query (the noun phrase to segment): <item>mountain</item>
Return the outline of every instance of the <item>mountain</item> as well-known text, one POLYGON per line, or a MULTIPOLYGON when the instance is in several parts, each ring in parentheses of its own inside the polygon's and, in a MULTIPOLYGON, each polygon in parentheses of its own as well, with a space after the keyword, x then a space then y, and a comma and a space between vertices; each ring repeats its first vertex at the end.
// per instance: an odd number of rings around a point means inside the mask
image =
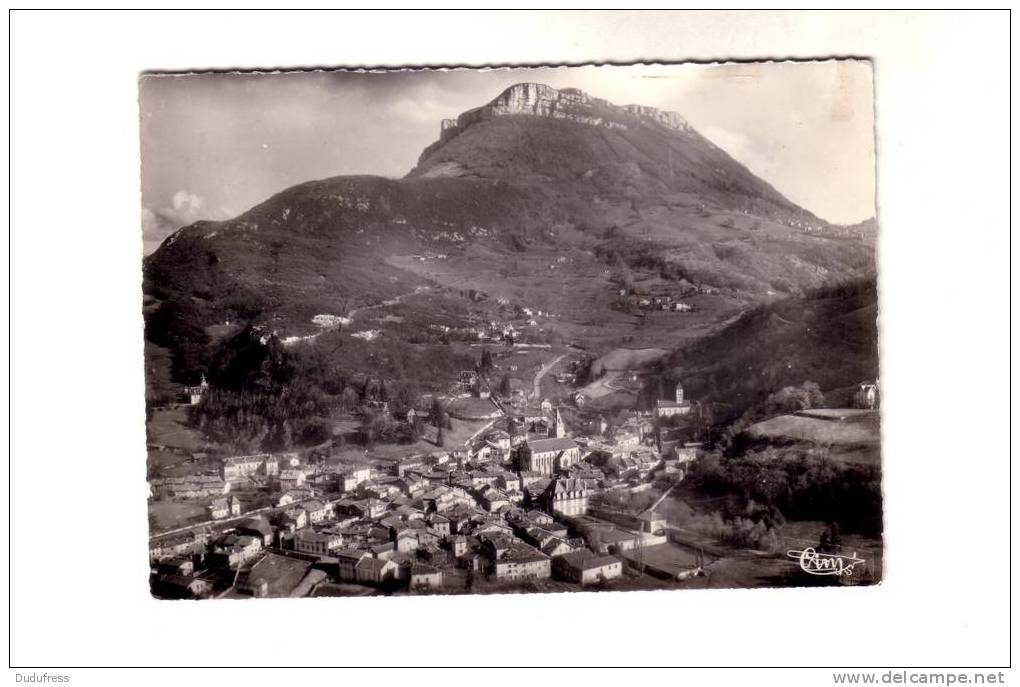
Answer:
POLYGON ((878 307, 876 283, 869 278, 811 291, 807 294, 761 304, 748 310, 721 330, 690 345, 673 352, 659 364, 664 375, 681 380, 691 396, 718 406, 717 416, 738 416, 776 390, 810 381, 819 384, 830 406, 847 407, 856 383, 879 379, 879 367, 877 319, 878 307))
POLYGON ((220 339, 249 323, 277 333, 283 341, 312 340, 326 322, 353 321, 349 328, 408 346, 437 343, 436 325, 452 330, 511 316, 516 305, 544 312, 539 336, 582 341, 596 350, 622 345, 658 345, 669 349, 711 334, 753 305, 785 294, 795 295, 874 272, 874 241, 830 225, 797 206, 691 127, 679 114, 636 105, 617 106, 574 89, 557 90, 541 84, 517 84, 484 105, 441 123, 439 140, 424 151, 414 169, 403 179, 345 175, 290 187, 230 221, 196 223, 172 234, 144 263, 147 341, 173 356, 172 376, 179 382, 193 382, 206 367, 220 339), (698 311, 685 319, 640 316, 620 306, 620 287, 636 293, 670 294, 687 299, 698 311))
POLYGON ((604 200, 657 200, 663 195, 686 193, 699 195, 703 203, 715 202, 731 208, 775 214, 785 213, 809 221, 821 221, 784 198, 781 194, 694 130, 679 114, 639 105, 617 106, 574 89, 557 90, 545 85, 524 83, 507 89, 490 103, 442 122, 440 140, 425 150, 408 178, 456 177, 489 179, 533 187, 573 190, 573 195, 584 197, 596 193, 604 200))

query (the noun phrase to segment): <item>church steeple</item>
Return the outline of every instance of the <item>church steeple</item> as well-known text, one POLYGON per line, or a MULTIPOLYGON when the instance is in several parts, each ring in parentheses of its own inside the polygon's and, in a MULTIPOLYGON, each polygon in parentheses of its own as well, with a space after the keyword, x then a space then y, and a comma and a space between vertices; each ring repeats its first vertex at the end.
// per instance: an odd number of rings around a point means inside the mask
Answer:
POLYGON ((677 382, 675 390, 675 400, 677 404, 683 403, 684 397, 684 391, 682 386, 680 382, 677 382))
POLYGON ((566 429, 559 408, 557 408, 555 414, 555 421, 553 426, 549 430, 548 434, 550 438, 562 438, 566 437, 566 429))

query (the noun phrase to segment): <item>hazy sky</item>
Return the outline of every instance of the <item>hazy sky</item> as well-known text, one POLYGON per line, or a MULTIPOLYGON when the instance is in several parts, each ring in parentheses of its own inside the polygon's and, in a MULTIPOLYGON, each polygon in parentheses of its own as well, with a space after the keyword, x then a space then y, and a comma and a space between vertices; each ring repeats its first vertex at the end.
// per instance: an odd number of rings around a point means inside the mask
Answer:
POLYGON ((364 74, 335 72, 229 75, 143 76, 140 85, 143 221, 146 254, 175 229, 198 219, 229 219, 294 183, 343 174, 405 175, 414 165, 422 149, 437 139, 441 120, 488 102, 508 86, 523 81, 541 82, 558 88, 575 87, 619 105, 635 103, 680 112, 695 128, 794 201, 833 223, 853 223, 875 215, 875 180, 872 71, 869 62, 826 62, 537 69, 400 72, 364 74))

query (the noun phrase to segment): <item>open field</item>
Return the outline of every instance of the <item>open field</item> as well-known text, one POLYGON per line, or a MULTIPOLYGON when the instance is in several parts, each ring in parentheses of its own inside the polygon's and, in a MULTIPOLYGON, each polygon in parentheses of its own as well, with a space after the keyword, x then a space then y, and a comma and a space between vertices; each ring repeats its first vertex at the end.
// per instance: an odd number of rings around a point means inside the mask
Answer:
POLYGON ((199 432, 187 426, 187 407, 179 406, 178 407, 159 409, 154 410, 152 418, 147 424, 147 442, 152 445, 183 449, 189 451, 199 450, 204 443, 199 432))
MULTIPOLYGON (((800 414, 778 416, 751 426, 746 432, 746 436, 756 442, 766 442, 781 445, 796 443, 808 444, 827 448, 832 459, 847 463, 877 465, 881 464, 879 414, 876 410, 856 414, 851 411, 846 421, 821 419, 800 414)), ((845 410, 831 410, 838 416, 848 415, 845 410)))
POLYGON ((466 421, 475 420, 483 420, 494 419, 501 414, 499 410, 491 400, 474 397, 453 399, 447 406, 447 410, 452 417, 461 419, 466 421))
MULTIPOLYGON (((391 461, 413 455, 430 453, 441 450, 435 443, 436 428, 431 425, 425 424, 423 439, 413 444, 385 444, 377 443, 370 448, 353 443, 334 449, 330 457, 330 462, 350 464, 362 464, 378 460, 391 461)), ((451 418, 452 428, 444 430, 444 444, 443 449, 448 450, 460 447, 476 432, 490 423, 490 420, 480 420, 470 421, 451 418)))
POLYGON ((842 422, 825 420, 799 415, 783 415, 752 425, 747 431, 750 437, 773 440, 802 441, 823 445, 846 444, 877 444, 879 440, 878 429, 878 413, 872 413, 850 421, 842 422))
POLYGON ((643 369, 662 358, 669 351, 659 348, 617 348, 597 359, 593 364, 592 368, 594 373, 601 373, 601 371, 622 371, 643 369))
POLYGON ((150 531, 154 533, 170 530, 196 523, 209 519, 207 507, 212 500, 209 499, 190 501, 150 501, 149 506, 149 519, 150 531))
MULTIPOLYGON (((641 563, 665 574, 675 577, 696 567, 698 559, 693 549, 670 542, 663 544, 645 547, 639 550, 624 551, 620 554, 625 560, 637 564, 641 563)), ((711 561, 712 557, 706 554, 706 562, 711 561)))

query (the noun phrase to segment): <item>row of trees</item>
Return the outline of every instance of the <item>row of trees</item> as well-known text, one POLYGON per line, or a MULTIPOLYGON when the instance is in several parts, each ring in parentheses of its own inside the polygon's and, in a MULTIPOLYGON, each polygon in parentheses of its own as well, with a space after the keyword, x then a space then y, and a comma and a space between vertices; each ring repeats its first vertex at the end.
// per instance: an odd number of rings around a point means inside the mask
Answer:
POLYGON ((845 532, 855 532, 870 536, 880 535, 882 528, 882 506, 880 470, 877 466, 840 463, 827 457, 823 450, 798 447, 777 448, 770 447, 740 456, 724 458, 718 453, 708 453, 693 465, 688 477, 703 492, 710 495, 733 496, 740 502, 755 503, 790 518, 800 520, 816 520, 836 524, 845 532))

